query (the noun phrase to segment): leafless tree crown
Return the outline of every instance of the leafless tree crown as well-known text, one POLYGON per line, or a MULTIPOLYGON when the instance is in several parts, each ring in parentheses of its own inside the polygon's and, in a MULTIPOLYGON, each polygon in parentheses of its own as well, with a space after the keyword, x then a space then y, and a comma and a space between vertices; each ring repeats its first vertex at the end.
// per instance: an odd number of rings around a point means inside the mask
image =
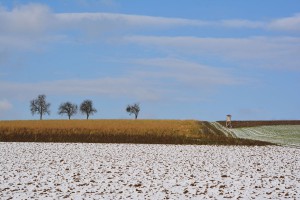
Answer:
POLYGON ((98 111, 93 107, 93 102, 90 100, 85 100, 85 102, 84 100, 80 106, 80 109, 81 113, 86 114, 87 116, 87 120, 91 114, 92 115, 98 111))
POLYGON ((30 109, 33 116, 36 112, 37 113, 40 115, 40 120, 42 120, 42 116, 46 114, 50 115, 50 103, 47 103, 46 100, 46 95, 38 95, 38 97, 37 98, 30 101, 30 109))
POLYGON ((71 118, 71 116, 75 115, 77 113, 78 107, 76 104, 72 104, 71 102, 64 102, 66 103, 62 103, 59 107, 58 114, 63 115, 63 114, 67 114, 69 119, 71 118))
POLYGON ((134 114, 135 115, 135 119, 137 119, 140 109, 140 107, 138 103, 136 103, 132 105, 128 105, 126 109, 126 111, 130 114, 128 115, 134 114))

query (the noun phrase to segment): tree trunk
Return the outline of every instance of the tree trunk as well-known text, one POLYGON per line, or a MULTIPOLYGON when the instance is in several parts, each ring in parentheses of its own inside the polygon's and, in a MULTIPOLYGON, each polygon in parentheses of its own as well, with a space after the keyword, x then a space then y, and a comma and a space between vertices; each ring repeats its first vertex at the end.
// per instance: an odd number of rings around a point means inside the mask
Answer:
POLYGON ((68 115, 70 121, 70 117, 72 116, 68 115))
POLYGON ((89 114, 87 114, 87 121, 89 117, 89 114))
POLYGON ((42 120, 43 110, 42 111, 42 106, 40 106, 40 120, 42 120))
POLYGON ((138 115, 136 113, 135 115, 135 119, 137 119, 138 115))

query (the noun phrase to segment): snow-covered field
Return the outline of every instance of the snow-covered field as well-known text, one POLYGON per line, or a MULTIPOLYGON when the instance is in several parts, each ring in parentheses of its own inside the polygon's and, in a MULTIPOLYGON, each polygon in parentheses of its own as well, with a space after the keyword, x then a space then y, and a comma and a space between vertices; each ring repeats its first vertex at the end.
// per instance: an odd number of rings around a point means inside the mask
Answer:
POLYGON ((259 147, 219 146, 142 145, 124 144, 64 144, 42 143, 0 143, 0 199, 27 199, 31 198, 38 199, 211 199, 300 199, 300 149, 294 148, 273 146, 259 147))
POLYGON ((283 145, 299 147, 300 149, 300 125, 277 125, 273 126, 266 126, 252 127, 242 128, 230 129, 237 137, 241 138, 252 139, 271 142, 274 143, 283 145))

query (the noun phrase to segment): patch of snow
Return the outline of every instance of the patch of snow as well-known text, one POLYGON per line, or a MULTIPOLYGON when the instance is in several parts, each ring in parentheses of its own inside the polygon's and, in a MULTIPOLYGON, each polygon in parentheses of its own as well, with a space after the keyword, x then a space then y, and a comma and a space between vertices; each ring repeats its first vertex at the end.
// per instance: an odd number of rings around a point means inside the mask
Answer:
POLYGON ((232 137, 236 138, 237 137, 233 131, 231 131, 233 130, 226 127, 224 127, 224 126, 217 122, 211 122, 209 123, 217 129, 221 131, 228 137, 232 137))
POLYGON ((236 199, 300 199, 300 149, 275 146, 256 147, 234 146, 207 146, 185 145, 159 145, 127 144, 84 144, 40 143, 0 143, 0 199, 131 199, 223 199, 227 198, 236 199))
POLYGON ((300 125, 275 125, 273 126, 267 126, 251 127, 232 129, 233 132, 240 138, 254 139, 257 140, 266 141, 282 145, 291 146, 300 148, 300 125))

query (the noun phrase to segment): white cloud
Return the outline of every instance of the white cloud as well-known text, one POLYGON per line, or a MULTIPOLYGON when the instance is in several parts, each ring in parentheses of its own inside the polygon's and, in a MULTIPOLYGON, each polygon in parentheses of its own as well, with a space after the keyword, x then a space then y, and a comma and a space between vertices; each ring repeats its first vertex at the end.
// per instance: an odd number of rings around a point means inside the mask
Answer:
MULTIPOLYGON (((298 13, 294 15, 289 17, 286 17, 275 19, 268 21, 255 21, 243 19, 237 19, 221 20, 217 23, 215 24, 218 26, 222 26, 232 28, 249 28, 266 30, 281 31, 287 31, 285 32, 294 31, 300 31, 300 13, 298 13)), ((211 25, 214 23, 212 22, 211 23, 207 23, 211 25)))
POLYGON ((173 28, 186 26, 201 27, 205 26, 207 27, 250 28, 259 28, 263 29, 266 27, 275 30, 300 30, 300 14, 294 16, 275 20, 271 22, 254 21, 243 19, 236 19, 209 21, 206 20, 162 17, 127 14, 115 13, 54 13, 48 6, 40 4, 28 4, 16 6, 11 11, 1 7, 0 12, 0 49, 12 49, 17 50, 32 49, 41 45, 41 43, 66 40, 69 37, 77 37, 73 39, 80 37, 89 38, 81 34, 70 34, 70 31, 76 31, 80 33, 87 33, 88 36, 93 35, 103 37, 103 33, 124 34, 124 30, 133 32, 143 30, 149 30, 173 28))
POLYGON ((12 109, 13 105, 7 100, 6 99, 2 99, 1 101, 0 99, 0 111, 6 111, 12 109))
POLYGON ((77 96, 93 95, 117 97, 123 96, 128 97, 133 97, 137 99, 151 101, 156 100, 160 98, 160 89, 153 88, 148 84, 137 78, 131 77, 129 78, 107 78, 88 80, 63 80, 33 83, 1 82, 0 87, 0 92, 5 94, 9 96, 23 98, 29 98, 36 94, 43 93, 51 95, 79 95, 77 96))
POLYGON ((232 19, 211 21, 195 19, 175 18, 151 16, 127 14, 115 13, 54 13, 48 6, 40 4, 28 4, 14 7, 12 10, 8 10, 2 7, 0 10, 0 34, 3 35, 3 34, 11 36, 15 35, 25 37, 31 37, 39 35, 52 35, 60 31, 61 32, 67 31, 71 28, 82 31, 99 31, 97 32, 109 31, 117 29, 125 30, 129 28, 139 30, 141 27, 146 28, 167 28, 185 26, 194 26, 198 27, 207 26, 216 26, 234 28, 262 28, 266 27, 283 30, 300 30, 300 14, 290 17, 277 19, 270 22, 258 21, 253 21, 245 19, 232 19))
MULTIPOLYGON (((46 44, 55 42, 70 41, 79 41, 90 40, 92 35, 98 38, 103 38, 105 33, 123 34, 123 31, 134 30, 138 30, 150 28, 153 29, 157 28, 162 29, 181 26, 197 26, 202 24, 203 22, 197 20, 193 20, 177 18, 155 17, 150 16, 134 15, 115 13, 54 13, 48 6, 39 4, 30 4, 26 5, 19 5, 10 10, 1 7, 0 12, 0 52, 7 51, 11 53, 18 51, 31 51, 42 47, 45 48, 46 44)), ((105 36, 111 36, 109 34, 105 36)))
POLYGON ((134 15, 114 13, 64 13, 60 14, 55 14, 59 22, 67 24, 74 23, 79 24, 77 23, 82 23, 87 22, 99 25, 109 23, 111 26, 116 25, 122 25, 123 28, 128 26, 133 27, 144 27, 151 26, 155 27, 176 26, 193 26, 204 25, 207 23, 197 20, 193 20, 178 18, 172 18, 158 17, 138 15, 134 15))
MULTIPOLYGON (((7 63, 8 57, 13 60, 9 54, 14 54, 19 51, 30 51, 42 48, 48 48, 45 44, 65 41, 81 41, 90 40, 92 35, 100 39, 104 37, 102 33, 115 33, 113 34, 105 34, 105 38, 113 35, 121 38, 126 30, 126 35, 133 35, 135 31, 162 29, 187 26, 202 27, 254 28, 273 30, 300 30, 300 14, 285 18, 277 19, 270 22, 254 21, 239 19, 208 21, 186 19, 137 15, 114 13, 53 13, 48 6, 39 4, 18 5, 11 10, 1 7, 0 12, 0 64, 7 63), (70 34, 73 30, 77 34, 70 34)), ((269 67, 295 69, 299 69, 299 65, 300 59, 298 55, 300 51, 300 39, 296 37, 259 37, 237 38, 210 38, 188 37, 170 37, 132 36, 130 37, 125 37, 125 41, 155 47, 172 52, 176 52, 182 54, 191 54, 211 56, 215 56, 222 59, 237 61, 251 65, 269 67)))
POLYGON ((53 33, 58 27, 53 14, 48 6, 37 4, 29 4, 27 5, 21 5, 14 7, 11 11, 4 9, 5 8, 0 9, 0 52, 5 51, 11 53, 15 53, 19 51, 23 51, 34 50, 39 48, 44 44, 48 42, 52 42, 58 38, 57 34, 53 33))
POLYGON ((48 30, 49 24, 51 27, 51 21, 53 20, 53 16, 49 8, 49 7, 43 5, 37 4, 29 4, 27 5, 22 5, 15 7, 10 11, 4 9, 0 10, 0 33, 6 33, 14 35, 19 35, 30 34, 28 35, 36 34, 40 34, 40 33, 48 30))
POLYGON ((177 97, 182 95, 182 89, 187 93, 201 88, 208 91, 217 89, 214 87, 229 85, 238 85, 247 83, 247 80, 240 77, 236 78, 230 70, 222 69, 184 60, 173 58, 153 58, 151 59, 141 59, 130 61, 132 69, 121 77, 111 77, 86 80, 79 79, 77 80, 61 80, 33 83, 20 83, 4 81, 0 82, 0 92, 12 98, 30 98, 40 93, 45 93, 49 95, 65 95, 88 96, 92 95, 101 96, 107 96, 116 98, 125 97, 134 98, 143 101, 154 101, 175 96, 177 97))
POLYGON ((11 10, 7 10, 4 8, 0 9, 0 31, 1 35, 6 34, 10 36, 33 36, 46 34, 50 31, 51 32, 67 30, 71 28, 75 28, 81 31, 85 31, 86 28, 93 29, 97 29, 103 31, 109 31, 118 28, 122 29, 131 28, 139 29, 141 27, 153 27, 163 28, 177 26, 193 26, 206 25, 207 22, 205 22, 198 20, 194 20, 179 18, 173 18, 126 14, 114 13, 53 13, 48 6, 39 4, 30 4, 26 5, 20 5, 15 7, 11 10))
POLYGON ((226 27, 233 28, 263 28, 265 25, 265 23, 260 21, 253 21, 241 19, 235 19, 231 20, 221 20, 219 23, 219 25, 226 27))
POLYGON ((291 17, 282 18, 274 20, 268 24, 268 28, 271 29, 283 31, 300 31, 300 14, 298 13, 291 17))
POLYGON ((300 57, 298 55, 300 51, 300 38, 294 37, 260 37, 238 38, 210 38, 188 37, 169 37, 147 36, 130 36, 124 37, 124 41, 155 48, 166 52, 170 54, 179 54, 177 55, 191 54, 210 57, 238 62, 243 65, 274 68, 289 69, 295 69, 299 70, 300 57))
POLYGON ((207 87, 225 85, 230 85, 241 84, 247 82, 246 80, 241 78, 237 78, 232 75, 230 70, 223 69, 201 64, 194 62, 173 58, 155 58, 151 59, 143 59, 137 60, 134 62, 140 66, 149 66, 146 68, 150 69, 142 72, 139 72, 139 76, 151 77, 165 79, 170 79, 174 80, 177 84, 182 85, 189 87, 207 87))

